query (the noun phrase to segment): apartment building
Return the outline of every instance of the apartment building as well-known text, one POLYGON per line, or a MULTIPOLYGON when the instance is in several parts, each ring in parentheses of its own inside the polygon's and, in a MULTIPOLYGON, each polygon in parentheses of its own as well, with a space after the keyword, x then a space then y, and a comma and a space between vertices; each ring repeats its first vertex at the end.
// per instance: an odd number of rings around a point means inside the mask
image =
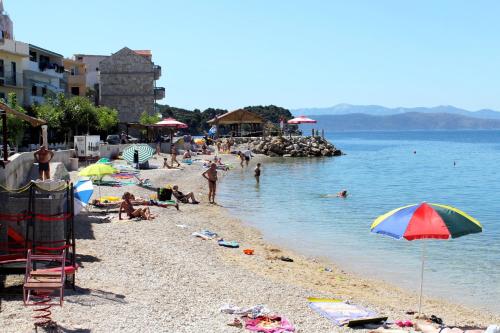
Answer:
POLYGON ((6 100, 10 92, 11 93, 15 93, 17 101, 20 105, 24 105, 24 89, 22 69, 23 62, 29 57, 29 49, 28 44, 4 38, 0 40, 0 99, 6 100))
POLYGON ((103 60, 99 64, 99 76, 100 104, 119 110, 119 121, 123 123, 132 122, 138 122, 141 114, 145 112, 151 115, 155 113, 155 105, 156 101, 165 98, 165 88, 160 87, 156 87, 156 81, 161 77, 161 67, 154 64, 152 60, 152 53, 148 50, 144 50, 134 51, 126 47, 103 60))
POLYGON ((27 106, 44 103, 46 97, 50 96, 53 97, 60 93, 65 93, 67 88, 64 78, 64 68, 63 61, 64 57, 60 54, 42 48, 29 43, 29 57, 23 61, 24 98, 24 104, 27 106))
POLYGON ((77 59, 70 59, 66 58, 63 61, 65 71, 64 75, 64 79, 67 86, 67 92, 66 92, 68 96, 86 96, 87 85, 86 80, 86 67, 84 63, 76 60, 77 59))

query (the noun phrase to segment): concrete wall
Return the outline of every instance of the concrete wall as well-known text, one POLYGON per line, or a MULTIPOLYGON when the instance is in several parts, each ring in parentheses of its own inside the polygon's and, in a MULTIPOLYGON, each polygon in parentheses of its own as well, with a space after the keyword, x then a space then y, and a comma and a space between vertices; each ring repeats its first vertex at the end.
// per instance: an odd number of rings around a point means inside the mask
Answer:
MULTIPOLYGON (((1 185, 10 189, 14 189, 19 188, 27 184, 29 175, 34 165, 35 161, 33 152, 16 154, 10 157, 10 161, 4 169, 0 167, 0 185, 1 185)), ((69 170, 71 169, 70 158, 75 155, 75 150, 63 150, 54 152, 54 157, 50 163, 58 162, 62 163, 69 170)))

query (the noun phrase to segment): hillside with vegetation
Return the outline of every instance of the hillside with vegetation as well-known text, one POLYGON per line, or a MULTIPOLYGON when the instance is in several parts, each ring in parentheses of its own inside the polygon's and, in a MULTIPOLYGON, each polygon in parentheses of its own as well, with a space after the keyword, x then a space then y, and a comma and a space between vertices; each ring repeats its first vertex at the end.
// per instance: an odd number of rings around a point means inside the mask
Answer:
MULTIPOLYGON (((157 105, 161 114, 164 118, 168 117, 172 117, 179 121, 186 123, 189 127, 188 129, 191 134, 202 134, 209 131, 210 125, 206 122, 218 116, 222 115, 230 111, 223 109, 208 108, 202 111, 198 109, 190 110, 174 107, 167 105, 157 105)), ((267 106, 247 106, 242 109, 261 115, 267 121, 275 124, 279 123, 281 117, 287 120, 293 118, 291 112, 287 109, 272 105, 267 106)))

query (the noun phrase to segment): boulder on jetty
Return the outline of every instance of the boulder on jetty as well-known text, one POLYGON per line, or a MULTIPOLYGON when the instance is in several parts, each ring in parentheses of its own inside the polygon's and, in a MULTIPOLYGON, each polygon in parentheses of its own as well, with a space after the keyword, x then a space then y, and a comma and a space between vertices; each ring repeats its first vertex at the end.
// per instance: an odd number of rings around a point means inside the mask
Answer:
POLYGON ((341 151, 335 148, 336 147, 321 136, 307 137, 294 137, 276 136, 274 137, 244 137, 234 138, 234 142, 237 144, 247 144, 251 151, 257 154, 262 154, 273 157, 283 156, 284 157, 311 157, 334 156, 338 156, 343 155, 341 151))

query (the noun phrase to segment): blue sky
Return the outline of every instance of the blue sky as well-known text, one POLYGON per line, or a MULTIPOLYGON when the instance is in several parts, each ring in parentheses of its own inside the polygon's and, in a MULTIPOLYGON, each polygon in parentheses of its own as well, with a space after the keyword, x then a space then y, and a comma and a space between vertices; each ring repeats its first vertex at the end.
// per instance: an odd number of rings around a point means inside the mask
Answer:
POLYGON ((167 88, 167 98, 162 102, 177 107, 196 108, 218 107, 232 109, 248 105, 274 104, 290 108, 331 106, 340 103, 363 104, 380 104, 386 106, 432 106, 449 104, 474 110, 485 108, 500 109, 500 19, 500 1, 434 0, 347 0, 343 1, 313 0, 181 0, 84 0, 4 0, 5 9, 13 19, 16 39, 34 44, 70 56, 75 53, 110 54, 125 46, 135 49, 152 49, 155 62, 163 67, 163 76, 158 84, 167 88))

